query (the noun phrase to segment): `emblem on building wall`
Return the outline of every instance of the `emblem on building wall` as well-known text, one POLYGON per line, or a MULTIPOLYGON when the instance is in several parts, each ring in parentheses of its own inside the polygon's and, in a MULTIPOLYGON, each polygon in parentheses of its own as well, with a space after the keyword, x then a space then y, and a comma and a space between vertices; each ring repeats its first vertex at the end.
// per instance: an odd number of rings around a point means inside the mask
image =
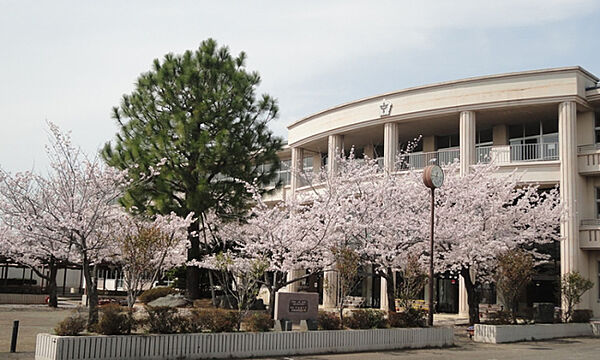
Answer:
POLYGON ((381 112, 380 116, 388 116, 391 114, 392 104, 389 100, 383 99, 383 100, 380 106, 381 112))

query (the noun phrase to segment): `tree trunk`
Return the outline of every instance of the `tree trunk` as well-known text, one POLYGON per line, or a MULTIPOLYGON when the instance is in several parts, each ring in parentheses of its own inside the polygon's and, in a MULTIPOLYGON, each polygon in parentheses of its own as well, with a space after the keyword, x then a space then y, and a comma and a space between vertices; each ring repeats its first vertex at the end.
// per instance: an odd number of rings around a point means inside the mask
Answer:
MULTIPOLYGON (((186 292, 188 297, 192 300, 198 299, 200 296, 199 286, 200 278, 200 269, 196 266, 187 266, 186 271, 186 292)), ((200 244, 198 230, 199 232, 199 224, 197 219, 188 227, 188 238, 190 242, 190 247, 188 250, 188 261, 200 259, 200 244)))
POLYGON ((388 302, 388 312, 396 312, 395 299, 395 293, 393 277, 393 273, 392 269, 388 269, 387 273, 383 274, 382 272, 382 278, 383 276, 386 280, 386 291, 388 302))
POLYGON ((215 288, 212 270, 208 269, 208 273, 209 283, 211 295, 211 301, 214 307, 215 306, 216 308, 217 304, 217 300, 216 297, 215 288))
POLYGON ((96 282, 95 277, 96 266, 93 270, 90 266, 89 261, 85 255, 83 261, 83 271, 86 283, 86 289, 88 304, 88 323, 87 325, 88 331, 94 331, 94 327, 98 322, 98 295, 96 282))
POLYGON ((475 285, 471 280, 469 269, 463 269, 461 272, 465 282, 465 288, 467 292, 467 297, 469 309, 469 324, 471 325, 480 323, 479 314, 479 307, 480 295, 475 285))
POLYGON ((49 268, 49 273, 47 285, 47 290, 49 298, 48 306, 55 308, 59 307, 58 306, 57 301, 57 287, 56 280, 58 268, 57 264, 53 261, 51 261, 48 266, 49 268))

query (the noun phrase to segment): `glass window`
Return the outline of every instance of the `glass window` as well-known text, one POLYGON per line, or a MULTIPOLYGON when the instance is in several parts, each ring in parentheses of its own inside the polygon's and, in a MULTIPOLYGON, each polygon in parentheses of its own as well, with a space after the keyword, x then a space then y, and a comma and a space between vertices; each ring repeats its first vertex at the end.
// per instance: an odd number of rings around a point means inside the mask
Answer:
POLYGON ((600 219, 600 188, 596 188, 596 208, 597 218, 600 219))
POLYGON ((491 128, 490 129, 480 130, 477 132, 476 143, 476 144, 480 144, 489 143, 491 144, 493 140, 493 132, 491 128))
POLYGON ((558 133, 558 121, 557 119, 553 119, 551 120, 543 120, 542 122, 542 126, 543 134, 553 134, 558 133))
POLYGON ((523 126, 521 125, 510 125, 509 128, 509 138, 511 139, 516 138, 520 138, 524 136, 523 130, 523 126))
POLYGON ((313 157, 305 157, 303 160, 303 171, 308 172, 309 172, 313 171, 313 157))
POLYGON ((598 280, 597 284, 598 292, 598 297, 600 300, 600 261, 598 261, 598 280))
POLYGON ((534 122, 536 123, 526 123, 522 126, 524 126, 524 136, 528 137, 529 136, 533 136, 540 135, 541 131, 539 122, 534 122))
POLYGON ((374 148, 374 157, 376 158, 383 157, 384 155, 384 146, 382 145, 375 145, 374 148))
POLYGON ((596 143, 600 143, 600 112, 596 112, 595 115, 595 141, 596 143))

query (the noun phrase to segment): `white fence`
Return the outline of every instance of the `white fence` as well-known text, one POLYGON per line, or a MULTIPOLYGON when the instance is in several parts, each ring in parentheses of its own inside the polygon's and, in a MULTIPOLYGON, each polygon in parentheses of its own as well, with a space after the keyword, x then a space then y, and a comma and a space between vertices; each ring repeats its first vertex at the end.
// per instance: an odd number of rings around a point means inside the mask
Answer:
POLYGON ((546 324, 524 325, 493 325, 475 324, 474 339, 477 342, 494 343, 501 343, 547 339, 566 337, 589 336, 594 335, 591 323, 571 323, 567 324, 546 324))
POLYGON ((352 330, 289 332, 243 333, 144 335, 64 337, 47 334, 37 334, 35 360, 57 360, 86 359, 94 360, 115 359, 193 359, 296 355, 301 354, 342 353, 364 351, 453 346, 454 342, 453 327, 438 327, 433 328, 352 330))
POLYGON ((46 294, 20 294, 4 293, 0 293, 0 304, 46 304, 45 300, 47 296, 46 294))

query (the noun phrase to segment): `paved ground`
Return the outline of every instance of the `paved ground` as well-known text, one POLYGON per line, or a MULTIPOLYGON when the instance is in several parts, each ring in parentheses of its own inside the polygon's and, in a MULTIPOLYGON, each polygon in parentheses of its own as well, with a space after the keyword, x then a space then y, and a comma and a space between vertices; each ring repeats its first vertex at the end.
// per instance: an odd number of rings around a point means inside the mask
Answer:
MULTIPOLYGON (((455 359, 486 360, 499 359, 503 360, 518 359, 542 359, 546 360, 559 359, 600 359, 600 338, 582 338, 494 345, 473 343, 466 335, 464 324, 467 320, 453 315, 436 314, 436 325, 459 325, 455 328, 456 338, 456 346, 452 348, 440 349, 406 350, 367 353, 314 355, 310 356, 297 356, 277 359, 311 360, 342 359, 356 360, 379 359, 383 360, 400 359, 405 360, 428 359, 455 359)), ((61 302, 62 308, 54 309, 39 305, 20 306, 14 305, 0 305, 0 360, 9 359, 30 360, 34 359, 35 337, 37 333, 50 332, 58 322, 71 313, 75 307, 73 303, 61 302), (13 320, 20 320, 17 354, 9 354, 11 332, 13 320)))

